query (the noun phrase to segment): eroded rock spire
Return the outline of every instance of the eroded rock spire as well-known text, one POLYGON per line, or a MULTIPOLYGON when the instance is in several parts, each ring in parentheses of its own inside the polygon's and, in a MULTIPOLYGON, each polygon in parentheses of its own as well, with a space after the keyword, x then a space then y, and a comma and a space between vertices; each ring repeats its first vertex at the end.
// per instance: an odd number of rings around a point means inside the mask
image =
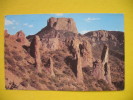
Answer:
POLYGON ((49 61, 50 59, 50 66, 51 76, 55 77, 53 76, 55 76, 53 69, 54 68, 53 65, 53 59, 50 57, 49 61))
POLYGON ((30 46, 30 50, 31 56, 33 56, 35 59, 35 64, 38 72, 41 72, 42 68, 41 65, 41 61, 40 52, 41 42, 39 36, 36 35, 32 41, 30 46))

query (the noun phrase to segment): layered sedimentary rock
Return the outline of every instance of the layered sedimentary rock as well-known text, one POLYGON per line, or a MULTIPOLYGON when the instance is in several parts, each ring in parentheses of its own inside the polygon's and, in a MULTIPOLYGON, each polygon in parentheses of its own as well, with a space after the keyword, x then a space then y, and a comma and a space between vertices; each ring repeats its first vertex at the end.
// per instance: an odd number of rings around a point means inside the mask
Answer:
POLYGON ((47 27, 50 27, 55 29, 56 30, 64 30, 75 33, 78 33, 75 22, 74 21, 72 18, 55 18, 53 17, 49 19, 48 22, 47 27))
POLYGON ((32 55, 35 59, 35 64, 38 71, 39 72, 41 72, 42 68, 41 63, 40 50, 41 44, 39 36, 36 35, 31 43, 30 47, 30 51, 31 57, 32 55))

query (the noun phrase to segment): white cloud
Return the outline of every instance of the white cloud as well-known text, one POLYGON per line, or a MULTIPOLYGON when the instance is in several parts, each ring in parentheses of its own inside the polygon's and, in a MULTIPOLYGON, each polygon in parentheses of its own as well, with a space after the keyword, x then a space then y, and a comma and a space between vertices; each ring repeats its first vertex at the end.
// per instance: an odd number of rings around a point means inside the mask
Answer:
POLYGON ((100 18, 89 18, 85 19, 87 22, 93 21, 100 20, 100 18))
POLYGON ((84 30, 79 32, 82 34, 84 34, 90 31, 91 30, 84 30))
POLYGON ((34 26, 32 25, 27 24, 29 23, 24 23, 23 26, 26 26, 32 28, 34 26))
POLYGON ((5 19, 5 25, 18 25, 19 23, 14 20, 5 19))
POLYGON ((6 19, 5 20, 5 25, 10 25, 14 24, 13 21, 6 19))
POLYGON ((34 26, 32 25, 28 25, 28 27, 32 28, 34 26))
POLYGON ((59 14, 54 14, 57 16, 63 16, 63 13, 57 13, 59 14))

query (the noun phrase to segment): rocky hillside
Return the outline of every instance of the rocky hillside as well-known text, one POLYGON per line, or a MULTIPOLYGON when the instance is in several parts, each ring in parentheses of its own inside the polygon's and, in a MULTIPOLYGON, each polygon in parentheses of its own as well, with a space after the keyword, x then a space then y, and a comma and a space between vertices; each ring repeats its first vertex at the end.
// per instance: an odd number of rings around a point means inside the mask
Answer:
MULTIPOLYGON (((5 69, 6 89, 11 89, 34 90, 62 90, 66 91, 70 90, 77 91, 92 91, 113 90, 122 90, 124 82, 124 67, 123 60, 118 58, 114 56, 116 52, 114 51, 109 52, 113 46, 112 46, 102 39, 97 34, 89 33, 83 35, 79 35, 74 20, 71 18, 55 18, 51 17, 47 22, 47 26, 34 35, 25 37, 24 33, 21 30, 14 35, 10 35, 6 29, 5 34, 5 69), (98 43, 100 48, 94 51, 94 48, 98 48, 98 43), (99 38, 100 40, 102 44, 99 44, 99 38)), ((115 41, 118 46, 122 49, 121 45, 123 45, 121 40, 119 35, 117 39, 117 35, 113 35, 118 33, 112 32, 112 39, 111 41, 115 41)))
POLYGON ((119 89, 123 88, 124 86, 124 34, 123 32, 115 31, 110 31, 101 30, 97 31, 92 31, 85 34, 83 34, 89 38, 89 42, 91 43, 92 47, 92 53, 94 58, 96 59, 100 59, 103 46, 105 43, 108 44, 109 48, 110 48, 109 53, 109 60, 111 71, 112 82, 116 85, 117 85, 119 89))

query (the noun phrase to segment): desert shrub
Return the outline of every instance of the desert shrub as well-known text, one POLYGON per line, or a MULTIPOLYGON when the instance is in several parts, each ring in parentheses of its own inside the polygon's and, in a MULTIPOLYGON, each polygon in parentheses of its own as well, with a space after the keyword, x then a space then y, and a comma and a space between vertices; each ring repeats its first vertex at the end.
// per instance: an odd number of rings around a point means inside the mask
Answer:
POLYGON ((6 48, 4 52, 5 54, 6 55, 10 56, 10 52, 8 48, 6 48))
POLYGON ((28 87, 28 82, 26 81, 22 81, 20 84, 25 87, 28 87))
POLYGON ((58 83, 58 82, 57 78, 53 77, 52 76, 49 80, 53 83, 54 81, 54 83, 58 83))
POLYGON ((38 75, 40 78, 44 78, 46 76, 44 74, 40 73, 38 73, 38 75))
POLYGON ((123 90, 124 88, 124 81, 120 81, 116 82, 113 82, 114 86, 117 87, 118 90, 123 90))
POLYGON ((5 60, 6 61, 12 66, 15 66, 15 63, 13 59, 8 57, 6 57, 5 60))
POLYGON ((92 70, 94 70, 90 67, 85 67, 83 68, 83 72, 84 72, 89 75, 91 75, 92 70))
POLYGON ((6 86, 6 89, 17 89, 19 87, 14 83, 16 82, 10 82, 8 86, 6 86))
POLYGON ((36 81, 30 80, 30 86, 31 86, 35 88, 40 90, 41 89, 39 85, 38 85, 36 81))
POLYGON ((19 54, 15 51, 11 51, 11 52, 13 55, 17 55, 19 54))
POLYGON ((103 90, 111 90, 108 84, 102 79, 97 81, 100 86, 103 90))
POLYGON ((46 84, 46 81, 42 80, 39 80, 39 83, 44 84, 46 84))
POLYGON ((47 87, 51 90, 56 90, 54 89, 56 88, 51 85, 47 85, 47 87))
POLYGON ((53 64, 55 65, 53 66, 58 68, 62 66, 62 64, 58 62, 56 62, 53 64))
POLYGON ((25 69, 24 66, 18 65, 17 65, 19 69, 21 72, 25 73, 25 69))
POLYGON ((7 69, 10 71, 15 75, 19 77, 24 77, 23 73, 22 73, 18 70, 14 69, 16 68, 10 67, 7 69))
POLYGON ((5 51, 5 55, 6 55, 10 56, 10 52, 5 51))
POLYGON ((15 55, 13 56, 16 61, 22 61, 24 59, 22 57, 18 55, 15 55))
POLYGON ((36 69, 35 65, 28 65, 28 66, 31 71, 35 71, 36 69))
POLYGON ((17 72, 16 71, 14 68, 10 67, 7 67, 9 68, 7 69, 13 73, 17 72))

